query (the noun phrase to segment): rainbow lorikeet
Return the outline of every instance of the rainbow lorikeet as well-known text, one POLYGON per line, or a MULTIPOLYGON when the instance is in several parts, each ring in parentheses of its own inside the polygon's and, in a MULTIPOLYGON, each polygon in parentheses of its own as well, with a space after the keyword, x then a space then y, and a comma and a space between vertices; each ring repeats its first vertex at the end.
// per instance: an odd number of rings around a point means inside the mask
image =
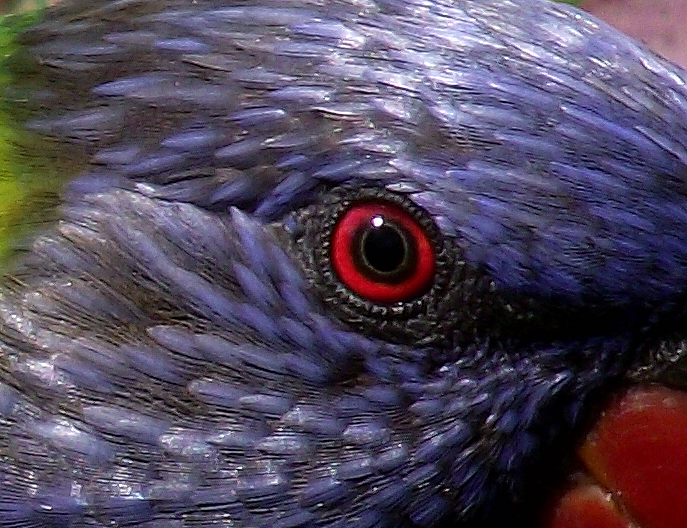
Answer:
POLYGON ((570 526, 570 518, 596 526, 679 526, 687 517, 679 498, 687 491, 687 482, 666 481, 664 469, 661 447, 685 438, 682 393, 656 388, 632 389, 626 399, 614 398, 631 386, 683 385, 687 255, 687 74, 574 7, 537 0, 77 0, 3 22, 1 74, 2 258, 4 273, 0 310, 0 527, 365 527, 396 528, 570 526), (565 476, 576 469, 579 451, 599 483, 565 476), (571 486, 547 519, 539 513, 571 486), (631 447, 626 464, 612 442, 631 447), (670 417, 672 433, 659 428, 670 417))

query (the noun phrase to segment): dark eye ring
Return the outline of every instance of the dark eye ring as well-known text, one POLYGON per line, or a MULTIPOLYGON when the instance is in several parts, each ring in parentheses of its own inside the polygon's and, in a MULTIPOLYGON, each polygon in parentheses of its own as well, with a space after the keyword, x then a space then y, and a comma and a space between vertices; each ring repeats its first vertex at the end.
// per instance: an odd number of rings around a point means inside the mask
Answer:
POLYGON ((369 200, 352 204, 340 217, 334 227, 331 240, 331 264, 340 281, 353 292, 363 298, 376 303, 389 304, 409 301, 422 295, 428 290, 434 279, 436 264, 435 248, 422 225, 399 205, 381 200, 369 200))
MULTIPOLYGON (((304 274, 314 294, 345 323, 358 330, 390 342, 436 343, 457 337, 447 334, 448 326, 455 327, 455 311, 463 307, 464 292, 461 288, 465 267, 459 256, 453 239, 444 236, 431 214, 412 200, 412 196, 377 187, 354 187, 342 186, 323 193, 319 201, 298 211, 284 224, 292 241, 291 247, 297 260, 302 263, 304 274)), ((468 324, 472 324, 474 318, 468 318, 468 324)))

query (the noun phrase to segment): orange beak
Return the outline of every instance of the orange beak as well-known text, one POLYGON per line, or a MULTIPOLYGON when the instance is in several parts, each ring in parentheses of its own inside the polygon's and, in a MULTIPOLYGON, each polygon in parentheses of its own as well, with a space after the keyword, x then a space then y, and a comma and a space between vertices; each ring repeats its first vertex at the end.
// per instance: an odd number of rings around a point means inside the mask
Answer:
POLYGON ((571 479, 568 489, 557 500, 544 523, 543 528, 687 528, 687 393, 658 386, 644 386, 630 389, 610 403, 584 440, 579 452, 585 470, 571 479))

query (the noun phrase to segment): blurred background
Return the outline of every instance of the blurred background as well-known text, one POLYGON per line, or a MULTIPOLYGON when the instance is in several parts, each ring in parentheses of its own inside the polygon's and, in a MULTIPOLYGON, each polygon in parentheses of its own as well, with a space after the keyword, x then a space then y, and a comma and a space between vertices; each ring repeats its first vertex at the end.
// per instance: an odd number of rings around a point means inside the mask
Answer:
POLYGON ((655 51, 667 58, 687 68, 687 4, 687 0, 586 0, 578 3, 584 9, 594 14, 626 33, 643 41, 655 51))

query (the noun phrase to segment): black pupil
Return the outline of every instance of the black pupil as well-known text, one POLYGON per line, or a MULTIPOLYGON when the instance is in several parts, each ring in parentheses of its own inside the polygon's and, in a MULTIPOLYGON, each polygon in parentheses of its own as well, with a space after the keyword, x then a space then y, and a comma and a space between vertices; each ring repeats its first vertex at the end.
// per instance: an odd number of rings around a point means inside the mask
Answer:
POLYGON ((396 228, 390 226, 385 224, 368 230, 364 239, 362 248, 364 257, 367 263, 371 268, 380 273, 390 273, 399 269, 406 258, 406 245, 403 237, 396 228))

